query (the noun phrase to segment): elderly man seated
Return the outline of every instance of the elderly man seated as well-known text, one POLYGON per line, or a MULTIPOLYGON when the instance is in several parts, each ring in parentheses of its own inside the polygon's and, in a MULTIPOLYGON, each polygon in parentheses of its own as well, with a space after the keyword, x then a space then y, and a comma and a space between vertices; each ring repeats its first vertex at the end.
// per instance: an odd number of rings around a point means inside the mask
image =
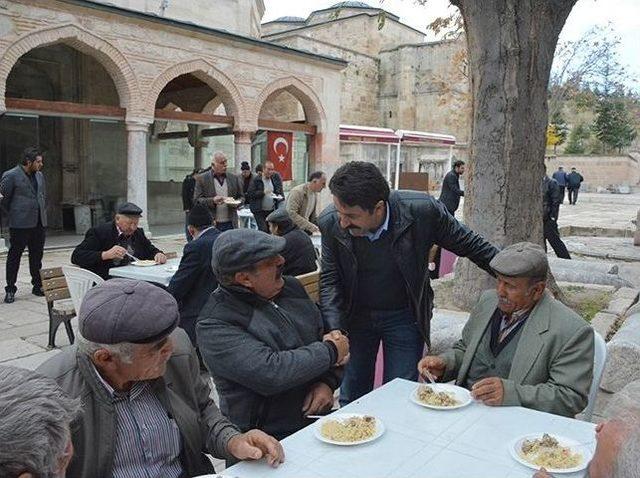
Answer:
POLYGON ((283 271, 284 275, 296 276, 315 271, 318 267, 316 262, 317 258, 315 248, 308 234, 296 226, 293 222, 287 210, 281 208, 269 214, 266 218, 271 234, 283 237, 286 242, 285 246, 281 254, 285 260, 283 271))
POLYGON ((308 297, 304 288, 294 277, 282 277, 284 260, 280 254, 285 246, 285 239, 254 230, 240 229, 222 233, 213 245, 212 266, 221 286, 213 293, 201 313, 196 326, 198 346, 204 361, 213 376, 220 399, 221 410, 243 430, 258 427, 280 439, 306 426, 305 416, 326 412, 332 407, 334 390, 338 388, 341 378, 340 366, 346 361, 348 350, 348 339, 340 334, 323 336, 323 326, 318 308, 308 297))
MULTIPOLYGON (((640 478, 640 419, 637 411, 626 410, 625 412, 611 420, 598 424, 596 428, 596 450, 588 466, 588 478, 640 478)), ((534 474, 534 478, 550 478, 554 477, 543 469, 534 474)))
POLYGON ((213 467, 204 453, 227 459, 258 459, 265 455, 269 464, 276 465, 283 461, 283 450, 275 439, 258 430, 252 430, 243 434, 221 414, 211 398, 211 390, 200 376, 198 360, 187 334, 181 329, 176 329, 179 319, 177 303, 169 293, 148 283, 121 279, 113 279, 90 290, 84 297, 79 314, 79 337, 77 343, 44 363, 37 371, 56 380, 69 396, 82 399, 83 415, 72 428, 72 439, 76 452, 67 472, 67 477, 135 477, 174 478, 212 473, 213 467))
POLYGON ((73 454, 73 447, 70 436, 70 427, 73 420, 79 415, 80 401, 68 398, 55 381, 28 370, 0 365, 0 476, 4 478, 22 478, 63 477, 73 454))
POLYGON ((126 203, 118 208, 114 221, 102 224, 88 230, 83 241, 74 250, 71 257, 72 263, 89 270, 105 279, 109 279, 109 268, 126 265, 136 258, 142 260, 154 260, 160 264, 165 263, 167 259, 163 252, 154 246, 145 235, 143 229, 138 227, 139 220, 143 210, 133 203, 126 203))
POLYGON ((428 356, 419 361, 418 368, 423 375, 430 373, 444 382, 455 378, 457 384, 470 389, 474 398, 492 406, 520 406, 571 417, 585 409, 593 371, 594 337, 592 328, 579 316, 545 291, 548 268, 547 258, 542 248, 531 243, 524 242, 509 246, 495 256, 490 263, 497 276, 496 290, 485 292, 476 306, 462 332, 462 337, 451 350, 439 356, 428 356))

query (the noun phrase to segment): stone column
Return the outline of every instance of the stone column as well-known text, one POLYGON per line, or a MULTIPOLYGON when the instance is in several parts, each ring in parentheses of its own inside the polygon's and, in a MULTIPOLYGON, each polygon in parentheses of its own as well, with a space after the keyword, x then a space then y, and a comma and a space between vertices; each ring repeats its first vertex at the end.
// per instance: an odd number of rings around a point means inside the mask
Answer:
POLYGON ((634 233, 634 240, 633 242, 634 246, 640 246, 640 210, 638 210, 636 221, 635 226, 636 224, 636 229, 634 233))
POLYGON ((149 212, 147 208, 147 146, 148 130, 149 124, 140 122, 126 122, 127 138, 127 201, 132 202, 140 207, 143 211, 143 215, 140 220, 140 227, 143 227, 147 235, 150 236, 149 226, 148 222, 149 212))
POLYGON ((246 161, 252 166, 251 150, 252 144, 252 137, 255 132, 249 131, 234 131, 234 147, 235 169, 236 173, 240 172, 241 161, 246 161))

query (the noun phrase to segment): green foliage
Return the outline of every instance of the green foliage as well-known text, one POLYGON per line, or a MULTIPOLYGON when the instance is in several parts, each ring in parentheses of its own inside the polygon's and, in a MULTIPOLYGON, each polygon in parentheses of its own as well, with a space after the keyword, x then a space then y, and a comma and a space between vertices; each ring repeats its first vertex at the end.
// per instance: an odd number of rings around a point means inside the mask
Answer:
POLYGON ((629 115, 625 103, 619 99, 614 99, 606 98, 601 100, 596 109, 597 116, 593 125, 592 129, 596 137, 602 144, 604 149, 614 149, 621 153, 623 148, 630 146, 637 133, 629 115))
POLYGON ((589 139, 590 133, 589 129, 584 123, 579 123, 573 128, 572 128, 568 138, 568 141, 564 151, 567 154, 584 154, 586 150, 585 140, 589 139))

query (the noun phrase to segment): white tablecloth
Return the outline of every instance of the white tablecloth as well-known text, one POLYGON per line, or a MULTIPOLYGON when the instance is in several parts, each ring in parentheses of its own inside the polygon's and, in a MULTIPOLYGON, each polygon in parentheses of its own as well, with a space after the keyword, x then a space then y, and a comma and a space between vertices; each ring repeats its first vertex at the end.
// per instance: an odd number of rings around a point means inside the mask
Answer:
MULTIPOLYGON (((534 471, 518 463, 510 456, 509 447, 516 438, 526 434, 541 432, 562 435, 595 448, 595 425, 588 423, 519 407, 489 407, 476 403, 455 411, 437 411, 418 406, 409 400, 409 395, 418 384, 406 380, 396 379, 346 407, 342 411, 372 414, 381 419, 386 427, 385 433, 375 441, 360 446, 335 446, 323 443, 313 436, 312 425, 283 440, 286 462, 277 469, 270 468, 264 461, 240 463, 226 470, 223 475, 244 478, 311 478, 315 477, 338 478, 409 477, 431 478, 530 478, 534 471)), ((556 475, 568 478, 583 477, 582 473, 556 475)))
POLYGON ((157 283, 166 287, 175 273, 175 269, 180 264, 180 258, 175 258, 173 259, 169 259, 166 264, 144 267, 129 265, 118 267, 114 267, 109 270, 109 274, 113 277, 119 277, 157 283))

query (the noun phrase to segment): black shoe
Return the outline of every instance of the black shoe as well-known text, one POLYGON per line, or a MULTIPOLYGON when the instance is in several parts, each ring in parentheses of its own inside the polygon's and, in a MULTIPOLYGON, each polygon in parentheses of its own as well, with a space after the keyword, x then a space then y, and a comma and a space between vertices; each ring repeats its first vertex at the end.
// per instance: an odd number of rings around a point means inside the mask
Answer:
POLYGON ((15 292, 6 292, 6 294, 4 300, 5 303, 11 303, 15 302, 15 292))
POLYGON ((32 290, 32 294, 37 296, 41 297, 45 296, 45 294, 42 288, 43 287, 35 286, 34 286, 32 290))

